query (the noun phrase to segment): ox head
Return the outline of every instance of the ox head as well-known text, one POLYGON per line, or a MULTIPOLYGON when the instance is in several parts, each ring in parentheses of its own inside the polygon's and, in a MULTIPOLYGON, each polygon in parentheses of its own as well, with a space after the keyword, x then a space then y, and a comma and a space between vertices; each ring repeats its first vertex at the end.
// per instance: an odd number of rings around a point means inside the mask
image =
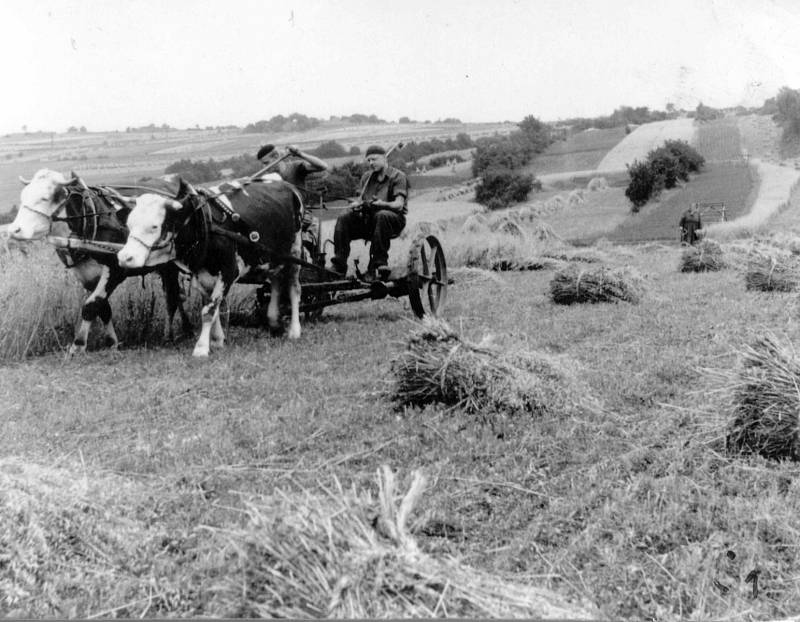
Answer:
POLYGON ((35 240, 44 238, 50 231, 53 217, 62 206, 68 195, 67 186, 74 184, 82 183, 77 176, 73 173, 71 178, 66 178, 62 173, 46 169, 40 169, 31 180, 20 179, 25 185, 21 193, 19 210, 14 220, 9 227, 10 237, 17 240, 35 240))
POLYGON ((128 216, 126 224, 129 230, 127 241, 117 255, 119 265, 124 268, 131 269, 161 264, 175 259, 175 238, 178 232, 178 213, 185 209, 181 197, 185 200, 187 195, 195 194, 194 190, 181 180, 180 188, 176 199, 155 194, 147 193, 137 197, 132 210, 128 216))

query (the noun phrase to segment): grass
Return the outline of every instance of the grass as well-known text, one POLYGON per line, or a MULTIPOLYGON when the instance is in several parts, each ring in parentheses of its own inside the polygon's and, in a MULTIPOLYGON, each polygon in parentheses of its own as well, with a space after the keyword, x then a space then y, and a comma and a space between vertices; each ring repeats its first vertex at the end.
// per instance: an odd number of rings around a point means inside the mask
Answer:
MULTIPOLYGON (((678 240, 678 223, 683 212, 694 202, 725 202, 727 219, 732 220, 746 213, 755 201, 758 188, 757 178, 746 163, 712 162, 707 164, 702 172, 694 176, 683 187, 664 192, 657 201, 648 203, 637 214, 632 214, 613 231, 607 234, 608 239, 615 241, 678 240)), ((715 214, 705 214, 704 219, 704 226, 708 226, 709 221, 720 217, 715 214)))
POLYGON ((731 118, 727 117, 710 122, 698 124, 692 146, 708 161, 731 160, 741 159, 741 145, 742 139, 736 117, 731 118))
MULTIPOLYGON (((451 288, 448 319, 464 338, 476 343, 511 339, 517 347, 567 357, 583 367, 588 390, 603 405, 599 410, 542 417, 492 428, 444 407, 396 408, 391 401, 391 359, 400 352, 411 325, 402 301, 384 300, 330 309, 319 323, 306 324, 300 343, 267 338, 261 330, 231 328, 229 346, 204 364, 190 360, 190 345, 125 349, 118 354, 99 352, 69 363, 54 355, 5 367, 0 383, 4 454, 47 466, 56 465, 81 473, 108 473, 145 486, 149 493, 134 504, 136 514, 149 522, 150 544, 175 541, 191 556, 203 525, 226 530, 241 519, 242 496, 318 489, 335 475, 343 486, 373 487, 373 475, 382 463, 405 469, 422 468, 430 481, 418 511, 426 520, 453 526, 449 536, 419 534, 419 546, 429 555, 455 554, 463 563, 500 577, 551 589, 567 598, 586 598, 610 618, 729 618, 748 610, 756 618, 786 616, 800 608, 800 593, 792 579, 796 562, 792 532, 800 527, 793 481, 800 473, 795 465, 726 457, 719 444, 725 426, 718 385, 702 368, 734 369, 737 349, 763 323, 797 340, 796 307, 782 298, 748 292, 734 272, 680 275, 678 248, 652 247, 637 254, 608 252, 609 266, 632 264, 646 275, 650 294, 637 305, 555 307, 546 297, 550 272, 506 274, 502 283, 489 279, 451 288), (713 581, 734 585, 717 566, 728 550, 737 552, 738 582, 723 595, 713 581), (756 564, 762 569, 760 597, 750 600, 743 576, 756 564)), ((139 570, 141 580, 166 581, 161 553, 139 570)), ((186 573, 173 602, 192 592, 192 576, 186 573)), ((109 598, 103 604, 109 609, 126 603, 109 598)), ((170 615, 166 605, 146 615, 170 615)), ((127 612, 141 615, 147 601, 127 612)))
MULTIPOLYGON (((610 619, 779 619, 800 612, 800 588, 796 578, 800 467, 795 462, 725 454, 725 435, 732 416, 730 378, 741 367, 740 352, 767 328, 786 344, 800 340, 797 298, 746 290, 742 274, 732 269, 699 274, 680 274, 681 248, 654 243, 622 248, 605 243, 591 250, 610 268, 633 268, 642 275, 648 292, 638 305, 553 305, 547 293, 553 270, 466 278, 470 273, 455 271, 445 318, 464 342, 544 354, 573 364, 583 385, 565 397, 592 398, 595 407, 485 423, 451 405, 397 406, 392 361, 403 353, 413 324, 405 300, 386 299, 328 308, 319 322, 305 323, 299 342, 269 338, 263 330, 232 326, 226 347, 202 363, 191 359, 191 341, 167 347, 149 339, 116 353, 100 350, 67 362, 58 352, 3 365, 0 380, 3 473, 13 472, 0 488, 4 509, 24 505, 10 491, 29 490, 28 519, 14 526, 43 525, 44 540, 15 539, 29 559, 61 560, 47 551, 81 553, 63 567, 0 565, 0 581, 9 579, 9 569, 40 568, 39 581, 15 583, 33 591, 27 598, 1 583, 0 612, 10 616, 161 617, 280 611, 275 605, 260 609, 214 609, 209 603, 224 596, 231 603, 232 586, 270 585, 247 577, 288 577, 267 547, 271 536, 290 548, 311 541, 293 528, 315 511, 338 519, 351 516, 329 500, 351 499, 350 490, 379 498, 375 474, 385 463, 403 474, 420 469, 428 482, 413 512, 414 538, 430 570, 449 557, 496 580, 546 590, 569 602, 583 601, 610 619), (745 578, 758 569, 758 596, 745 578), (76 568, 93 560, 95 571, 81 576, 76 568)), ((376 578, 398 558, 389 552, 364 576, 359 562, 347 576, 376 578)), ((797 191, 778 218, 783 230, 797 219, 797 191)), ((436 615, 445 614, 426 598, 442 586, 434 580, 420 602, 436 615)), ((368 505, 352 520, 332 531, 328 542, 360 522, 368 505)), ((352 560, 339 544, 325 555, 352 560)), ((243 607, 257 601, 248 597, 235 601, 243 607)))
POLYGON ((541 175, 566 171, 579 171, 595 169, 608 151, 618 144, 625 136, 624 127, 603 130, 586 130, 570 136, 567 140, 554 143, 548 147, 546 151, 536 157, 526 170, 537 175, 541 175))

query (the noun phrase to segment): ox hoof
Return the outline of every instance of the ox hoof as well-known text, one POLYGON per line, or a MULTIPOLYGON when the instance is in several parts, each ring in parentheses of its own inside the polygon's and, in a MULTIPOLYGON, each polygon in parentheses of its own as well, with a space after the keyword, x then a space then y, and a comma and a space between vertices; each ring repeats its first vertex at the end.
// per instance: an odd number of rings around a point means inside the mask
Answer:
POLYGON ((224 339, 213 340, 213 338, 210 342, 210 348, 213 348, 220 349, 224 347, 224 339))
POLYGON ((119 348, 119 343, 117 340, 107 337, 106 336, 105 342, 104 340, 105 346, 109 349, 114 350, 118 350, 119 348))
POLYGON ((81 355, 85 353, 86 349, 86 344, 77 344, 73 343, 70 347, 67 353, 68 357, 72 357, 76 355, 81 355))
POLYGON ((281 337, 285 332, 285 328, 281 325, 276 326, 268 326, 268 330, 270 337, 281 337))
POLYGON ((287 338, 294 340, 299 339, 301 335, 301 331, 299 327, 292 327, 289 331, 287 336, 289 337, 287 338))
POLYGON ((191 355, 195 358, 208 358, 209 354, 209 350, 195 349, 191 355))

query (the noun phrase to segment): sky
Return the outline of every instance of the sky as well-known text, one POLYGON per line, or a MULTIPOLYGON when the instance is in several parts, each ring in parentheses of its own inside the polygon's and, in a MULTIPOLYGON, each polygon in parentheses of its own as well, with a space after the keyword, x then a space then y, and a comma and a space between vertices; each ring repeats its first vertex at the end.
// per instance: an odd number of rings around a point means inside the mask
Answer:
POLYGON ((280 0, 1 0, 0 11, 0 71, 5 94, 0 111, 0 132, 64 131, 71 125, 101 132, 151 124, 179 127, 239 125, 297 112, 321 119, 362 112, 395 122, 402 115, 418 121, 455 117, 465 122, 518 121, 530 114, 544 121, 606 115, 623 104, 661 110, 669 103, 691 110, 700 102, 716 107, 760 105, 784 86, 800 89, 800 0, 674 0, 659 3, 631 0, 280 0))

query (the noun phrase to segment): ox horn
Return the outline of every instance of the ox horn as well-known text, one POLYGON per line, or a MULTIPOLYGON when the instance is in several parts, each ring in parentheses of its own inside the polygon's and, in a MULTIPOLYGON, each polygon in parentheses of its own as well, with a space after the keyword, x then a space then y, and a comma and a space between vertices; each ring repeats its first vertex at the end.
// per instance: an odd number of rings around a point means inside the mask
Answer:
POLYGON ((165 204, 168 209, 171 209, 175 211, 181 210, 183 206, 179 201, 172 199, 166 199, 166 203, 165 204))
POLYGON ((30 179, 26 179, 21 176, 19 176, 19 179, 23 185, 27 185, 31 183, 32 180, 30 179))

